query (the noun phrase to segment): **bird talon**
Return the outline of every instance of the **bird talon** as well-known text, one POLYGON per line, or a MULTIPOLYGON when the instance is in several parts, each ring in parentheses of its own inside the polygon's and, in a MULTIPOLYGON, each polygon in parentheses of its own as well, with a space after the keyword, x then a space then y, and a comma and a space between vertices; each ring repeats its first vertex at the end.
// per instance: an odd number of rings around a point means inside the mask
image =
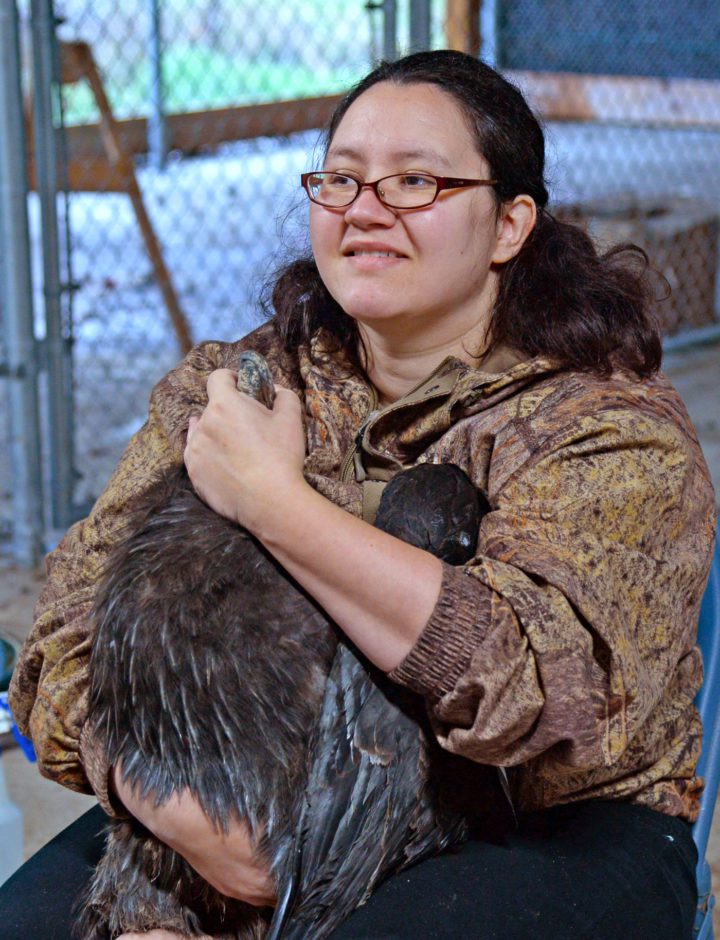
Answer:
POLYGON ((237 385, 238 390, 248 395, 265 405, 271 411, 275 400, 274 381, 266 360, 262 355, 252 350, 248 350, 241 353, 238 370, 237 385))

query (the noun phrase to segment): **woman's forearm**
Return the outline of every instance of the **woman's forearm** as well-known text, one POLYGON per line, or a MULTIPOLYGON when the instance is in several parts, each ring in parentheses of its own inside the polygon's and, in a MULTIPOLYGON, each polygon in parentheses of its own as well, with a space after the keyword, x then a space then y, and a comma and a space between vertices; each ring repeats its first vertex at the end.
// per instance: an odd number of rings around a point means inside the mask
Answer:
POLYGON ((370 659, 383 670, 391 671, 407 656, 428 621, 439 597, 443 566, 438 559, 383 532, 345 512, 313 490, 303 477, 305 446, 301 402, 293 392, 279 387, 272 411, 237 391, 234 374, 220 369, 208 377, 208 405, 200 419, 191 420, 185 454, 186 467, 198 493, 217 512, 248 528, 370 659))
POLYGON ((442 577, 442 564, 437 558, 394 537, 347 513, 316 492, 301 480, 271 508, 264 511, 255 534, 279 562, 312 596, 368 658, 380 668, 389 672, 402 662, 414 645, 430 617, 438 599, 442 577))

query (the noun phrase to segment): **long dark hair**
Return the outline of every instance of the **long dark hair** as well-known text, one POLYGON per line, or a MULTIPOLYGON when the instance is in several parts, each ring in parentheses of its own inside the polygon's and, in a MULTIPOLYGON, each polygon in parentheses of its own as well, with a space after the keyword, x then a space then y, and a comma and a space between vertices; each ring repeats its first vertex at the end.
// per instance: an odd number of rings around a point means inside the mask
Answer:
MULTIPOLYGON (((354 87, 337 106, 326 131, 325 144, 327 149, 344 115, 358 97, 379 81, 400 84, 428 83, 439 87, 455 99, 467 120, 478 150, 489 165, 491 176, 499 181, 494 190, 498 208, 521 193, 532 196, 539 211, 536 225, 517 256, 499 267, 499 284, 488 332, 489 348, 503 343, 528 356, 546 355, 562 366, 606 375, 619 366, 645 377, 660 368, 661 342, 651 309, 651 292, 647 256, 635 246, 620 246, 600 255, 590 237, 578 227, 556 220, 547 210, 548 195, 544 177, 545 151, 543 130, 519 90, 486 64, 463 53, 447 50, 416 53, 394 62, 382 63, 354 87)), ((271 297, 277 325, 288 349, 308 339, 323 326, 356 366, 362 370, 358 328, 326 290, 313 259, 305 257, 288 264, 278 274, 271 297)))

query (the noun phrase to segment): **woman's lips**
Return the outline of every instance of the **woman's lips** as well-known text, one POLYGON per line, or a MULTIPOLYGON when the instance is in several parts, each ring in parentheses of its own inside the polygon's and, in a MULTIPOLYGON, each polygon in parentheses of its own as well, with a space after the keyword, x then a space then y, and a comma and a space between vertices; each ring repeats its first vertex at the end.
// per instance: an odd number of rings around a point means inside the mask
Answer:
POLYGON ((377 257, 401 257, 398 253, 391 250, 354 250, 349 253, 351 257, 362 257, 366 256, 377 257))
POLYGON ((354 249, 345 253, 344 256, 354 268, 362 270, 375 270, 393 266, 406 259, 406 257, 390 249, 354 249))

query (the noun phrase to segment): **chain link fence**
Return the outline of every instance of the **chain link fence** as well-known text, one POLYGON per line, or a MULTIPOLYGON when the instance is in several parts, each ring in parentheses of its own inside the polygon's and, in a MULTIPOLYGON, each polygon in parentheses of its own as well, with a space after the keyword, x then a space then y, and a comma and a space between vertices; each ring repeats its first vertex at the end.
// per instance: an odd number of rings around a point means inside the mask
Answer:
POLYGON ((705 0, 691 0, 683 4, 645 0, 608 4, 515 0, 497 5, 497 65, 515 77, 547 120, 553 201, 558 215, 586 227, 603 246, 631 240, 644 248, 671 288, 671 296, 657 308, 667 336, 714 325, 718 306, 718 228, 720 220, 720 7, 705 0))
POLYGON ((293 225, 280 232, 283 212, 299 199, 297 177, 309 164, 317 133, 328 111, 322 98, 339 92, 365 71, 376 52, 377 17, 360 3, 345 4, 345 16, 330 15, 324 0, 294 0, 262 4, 232 0, 171 0, 155 5, 147 0, 126 0, 121 9, 114 2, 67 0, 59 5, 61 50, 69 60, 85 42, 77 80, 63 85, 63 107, 73 189, 70 205, 76 395, 77 501, 90 500, 109 473, 127 439, 144 416, 149 388, 177 359, 180 349, 207 338, 230 339, 246 333, 258 320, 258 297, 266 271, 280 258, 293 225), (87 124, 115 122, 120 159, 113 159, 98 134, 90 136, 87 124), (95 65, 107 97, 107 111, 88 78, 95 65), (312 99, 293 109, 272 103, 312 99))
MULTIPOLYGON (((629 239, 643 245, 674 290, 659 310, 667 335, 716 328, 718 225, 720 214, 720 10, 714 2, 687 0, 679 10, 674 0, 483 0, 343 0, 332 5, 323 0, 123 0, 56 0, 59 93, 56 111, 59 200, 63 326, 73 350, 74 506, 86 505, 102 489, 128 438, 145 417, 149 390, 192 340, 237 338, 259 322, 258 296, 272 267, 305 245, 305 209, 297 177, 318 162, 318 134, 339 94, 382 56, 402 54, 412 46, 454 47, 481 54, 522 86, 547 126, 552 200, 557 213, 586 227, 605 245, 629 239)), ((33 244, 38 255, 42 238, 37 195, 30 199, 33 244)), ((0 491, 9 493, 9 470, 0 458, 0 491)), ((11 528, 0 500, 0 538, 11 528)))

